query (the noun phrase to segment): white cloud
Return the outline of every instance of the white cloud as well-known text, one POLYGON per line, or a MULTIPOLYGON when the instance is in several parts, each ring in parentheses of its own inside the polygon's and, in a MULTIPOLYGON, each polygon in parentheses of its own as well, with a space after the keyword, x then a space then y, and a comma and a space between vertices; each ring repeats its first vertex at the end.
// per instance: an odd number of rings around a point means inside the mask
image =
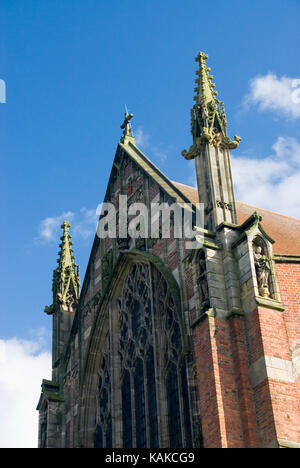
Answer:
POLYGON ((262 159, 231 155, 233 176, 235 188, 236 199, 246 203, 290 216, 300 218, 300 143, 294 138, 279 137, 273 147, 273 154, 267 157, 262 159))
POLYGON ((88 239, 96 233, 97 223, 98 217, 96 213, 96 209, 90 209, 82 208, 76 213, 69 211, 65 212, 60 215, 53 217, 48 217, 41 221, 38 230, 40 235, 34 239, 44 244, 53 243, 57 243, 59 238, 61 235, 61 226, 64 221, 69 221, 72 225, 72 234, 75 238, 73 239, 80 238, 85 240, 88 239))
POLYGON ((195 162, 192 158, 192 160, 187 161, 187 163, 190 169, 191 173, 191 174, 188 178, 187 184, 193 187, 197 187, 197 180, 195 168, 195 162))
MULTIPOLYGON (((300 142, 294 138, 284 137, 280 136, 272 147, 273 152, 267 158, 253 158, 243 155, 237 156, 231 153, 231 160, 235 194, 236 200, 255 206, 255 207, 265 209, 300 219, 300 142)), ((197 187, 194 161, 190 161, 191 174, 186 183, 197 187)))
POLYGON ((168 158, 168 156, 169 150, 165 148, 165 149, 155 146, 152 149, 152 153, 153 155, 159 162, 160 163, 164 165, 166 162, 168 158))
POLYGON ((74 237, 78 236, 84 239, 88 239, 89 238, 96 233, 98 219, 99 217, 97 214, 96 210, 92 209, 89 210, 85 208, 81 208, 79 215, 79 220, 74 223, 73 229, 73 233, 74 237))
POLYGON ((135 132, 134 134, 137 146, 143 147, 144 148, 148 146, 150 136, 144 130, 142 126, 139 126, 135 132))
MULTIPOLYGON (((169 149, 163 147, 159 145, 154 145, 152 143, 149 149, 149 152, 150 158, 152 154, 152 157, 158 162, 163 165, 165 164, 168 158, 169 153, 169 149)), ((139 126, 135 132, 135 138, 137 146, 143 149, 144 150, 149 147, 150 138, 150 134, 145 132, 142 126, 139 126)))
POLYGON ((39 225, 39 235, 38 239, 42 241, 47 243, 52 242, 56 242, 57 240, 58 234, 60 227, 64 221, 72 221, 74 217, 74 213, 70 211, 67 211, 58 216, 54 217, 48 217, 41 221, 39 225))
POLYGON ((269 110, 284 113, 287 117, 294 118, 300 118, 300 79, 296 78, 290 78, 285 76, 279 77, 272 73, 270 73, 264 76, 257 76, 250 81, 250 93, 245 97, 244 102, 245 106, 248 107, 252 104, 256 104, 262 110, 269 110))
POLYGON ((38 413, 36 409, 40 394, 42 379, 47 379, 51 378, 51 355, 43 346, 42 333, 38 337, 36 341, 27 341, 16 338, 5 340, 0 339, 0 448, 36 448, 38 439, 38 413))

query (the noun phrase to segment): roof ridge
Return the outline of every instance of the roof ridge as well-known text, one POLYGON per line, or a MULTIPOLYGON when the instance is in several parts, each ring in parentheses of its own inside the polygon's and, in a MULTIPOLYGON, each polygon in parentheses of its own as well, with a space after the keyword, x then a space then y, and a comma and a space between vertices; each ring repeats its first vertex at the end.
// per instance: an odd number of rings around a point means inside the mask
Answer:
POLYGON ((281 213, 276 212, 265 208, 261 208, 253 205, 250 205, 247 203, 239 201, 236 201, 236 203, 237 203, 248 206, 248 207, 255 208, 258 210, 266 211, 267 212, 275 215, 278 216, 282 217, 296 221, 300 223, 300 221, 299 219, 292 216, 285 215, 281 213))
MULTIPOLYGON (((254 205, 249 204, 244 202, 238 201, 235 202, 249 207, 259 211, 259 210, 263 211, 282 217, 296 221, 300 223, 300 221, 299 219, 292 216, 285 215, 281 213, 275 212, 275 211, 264 208, 258 207, 254 205)), ((186 187, 190 189, 197 190, 197 188, 193 186, 172 180, 172 183, 185 186, 186 187)))
POLYGON ((182 182, 175 181, 171 179, 170 179, 172 183, 173 183, 186 186, 186 187, 197 190, 197 187, 182 183, 182 182))

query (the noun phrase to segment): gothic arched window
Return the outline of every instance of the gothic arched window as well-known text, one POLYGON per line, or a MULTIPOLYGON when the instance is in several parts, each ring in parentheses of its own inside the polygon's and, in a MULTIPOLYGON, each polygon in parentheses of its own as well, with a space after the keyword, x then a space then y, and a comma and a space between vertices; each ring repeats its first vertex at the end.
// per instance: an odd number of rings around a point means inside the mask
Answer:
MULTIPOLYGON (((146 410, 149 415, 149 397, 147 400, 147 409, 146 402, 145 390, 149 388, 156 401, 155 392, 155 383, 153 380, 154 373, 147 380, 147 362, 146 355, 151 354, 152 344, 152 314, 151 299, 149 279, 149 269, 145 264, 134 265, 129 275, 127 282, 124 287, 122 297, 118 300, 119 308, 120 338, 119 339, 119 353, 121 364, 121 379, 127 383, 122 386, 122 403, 123 407, 122 411, 123 427, 123 446, 133 446, 141 448, 147 447, 147 431, 146 410), (128 436, 127 432, 133 433, 133 439, 128 436), (124 398, 127 392, 128 396, 124 398)), ((157 414, 156 407, 151 401, 152 409, 152 423, 155 427, 157 423, 157 414)))
POLYGON ((156 389, 155 376, 155 372, 154 355, 152 346, 150 346, 148 352, 146 359, 146 368, 147 390, 147 400, 149 419, 149 440, 151 448, 159 448, 158 433, 157 408, 156 389))
POLYGON ((95 442, 94 444, 95 448, 112 448, 112 429, 111 406, 111 399, 110 364, 111 355, 110 350, 110 338, 108 334, 106 341, 106 348, 102 360, 98 383, 98 423, 95 436, 95 442))
POLYGON ((99 379, 100 402, 99 411, 100 421, 97 434, 103 445, 98 442, 97 446, 109 447, 114 441, 114 433, 118 438, 118 443, 127 448, 134 447, 140 448, 149 447, 153 448, 164 447, 192 447, 192 437, 188 383, 182 335, 182 328, 179 321, 170 289, 167 282, 159 271, 151 265, 146 263, 131 264, 122 288, 112 310, 111 322, 114 327, 111 337, 112 343, 111 348, 115 354, 111 357, 115 374, 114 381, 120 383, 119 388, 114 388, 113 397, 121 409, 114 419, 112 396, 105 393, 111 391, 110 386, 111 378, 107 376, 108 355, 104 353, 102 366, 99 379), (112 434, 112 440, 107 436, 112 434), (102 379, 106 379, 104 384, 102 379))
POLYGON ((130 376, 129 371, 125 370, 123 375, 122 386, 122 409, 123 431, 123 448, 132 448, 132 419, 131 396, 131 389, 130 376))
POLYGON ((160 325, 158 328, 162 331, 161 335, 163 340, 162 347, 164 351, 164 357, 162 365, 162 375, 166 375, 166 395, 168 414, 169 447, 173 448, 188 447, 192 447, 192 433, 190 415, 190 410, 189 395, 186 368, 186 362, 184 354, 181 329, 175 307, 174 301, 164 278, 155 271, 153 274, 153 279, 156 284, 155 292, 157 290, 156 299, 157 309, 159 313, 160 321, 160 325))

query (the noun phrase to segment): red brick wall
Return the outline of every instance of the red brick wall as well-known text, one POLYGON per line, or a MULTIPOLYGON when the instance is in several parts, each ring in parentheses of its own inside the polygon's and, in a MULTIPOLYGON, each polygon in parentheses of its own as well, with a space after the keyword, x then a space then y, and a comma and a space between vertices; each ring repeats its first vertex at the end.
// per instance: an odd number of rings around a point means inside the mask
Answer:
MULTIPOLYGON (((272 357, 291 362, 293 354, 299 349, 300 327, 300 265, 277 264, 277 272, 282 302, 285 308, 284 312, 269 308, 259 307, 246 316, 246 320, 235 316, 228 321, 209 317, 193 329, 193 339, 197 370, 197 383, 203 432, 204 446, 209 447, 261 447, 276 446, 276 440, 281 439, 294 442, 300 442, 300 405, 299 378, 295 383, 268 377, 257 383, 253 389, 250 379, 250 366, 263 356, 272 357)), ((187 269, 186 274, 188 290, 188 297, 192 297, 193 293, 191 269, 187 269)))
POLYGON ((200 406, 201 422, 204 447, 213 447, 217 448, 222 446, 221 437, 221 432, 219 422, 218 407, 214 374, 209 323, 208 318, 193 330, 193 335, 194 353, 196 362, 197 376, 197 387, 200 406))
MULTIPOLYGON (((300 352, 299 346, 300 342, 300 265, 278 263, 276 267, 280 293, 281 301, 285 308, 284 312, 268 308, 260 307, 247 316, 247 330, 249 349, 249 366, 263 356, 278 358, 293 364, 293 356, 300 352)), ((257 384, 253 390, 259 436, 261 446, 267 446, 278 439, 282 439, 294 442, 300 442, 300 405, 299 378, 294 382, 269 377, 257 384)))
POLYGON ((284 317, 286 329, 290 348, 292 352, 296 346, 300 346, 300 264, 290 264, 276 263, 276 271, 280 289, 281 301, 285 308, 284 317))
POLYGON ((250 379, 249 368, 249 360, 246 335, 247 336, 245 320, 241 317, 237 316, 233 316, 230 320, 230 327, 233 357, 234 368, 236 371, 236 376, 239 399, 241 416, 243 431, 245 447, 250 448, 255 447, 259 447, 258 429, 257 424, 255 410, 254 398, 250 379))
MULTIPOLYGON (((293 364, 295 363, 295 358, 300 355, 300 264, 289 264, 277 263, 276 268, 280 291, 281 301, 286 310, 282 313, 284 331, 287 337, 287 346, 286 353, 283 349, 282 353, 287 355, 287 359, 292 360, 293 364)), ((276 397, 273 402, 276 413, 276 418, 280 427, 279 438, 300 442, 300 379, 299 375, 295 383, 286 383, 282 382, 276 385, 276 397)))
POLYGON ((244 433, 240 408, 240 396, 237 383, 237 379, 232 352, 232 345, 230 331, 230 323, 226 320, 213 318, 208 316, 205 320, 193 329, 193 339, 197 373, 197 383, 204 447, 209 448, 227 447, 230 448, 242 448, 246 446, 244 439, 244 433))

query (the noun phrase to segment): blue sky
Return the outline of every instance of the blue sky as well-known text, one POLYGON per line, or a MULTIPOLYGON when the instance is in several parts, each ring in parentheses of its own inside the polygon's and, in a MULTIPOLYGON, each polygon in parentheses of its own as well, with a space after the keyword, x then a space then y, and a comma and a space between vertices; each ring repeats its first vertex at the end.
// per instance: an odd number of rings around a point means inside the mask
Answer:
POLYGON ((232 156, 237 199, 300 218, 299 194, 300 180, 300 91, 299 29, 300 5, 299 0, 242 0, 205 2, 201 0, 150 0, 112 1, 90 0, 0 0, 0 79, 6 82, 6 103, 0 103, 1 205, 1 261, 0 265, 1 295, 0 337, 4 342, 12 337, 40 344, 42 351, 49 349, 51 321, 43 312, 44 306, 51 303, 52 272, 56 265, 59 237, 57 227, 64 217, 69 217, 73 225, 73 237, 76 260, 80 265, 83 278, 93 238, 94 210, 103 199, 114 155, 120 137, 125 103, 134 115, 132 125, 141 148, 171 179, 186 183, 194 183, 193 167, 181 157, 181 150, 191 144, 190 121, 196 65, 194 58, 200 50, 207 52, 220 99, 224 100, 229 124, 229 136, 240 135, 243 139, 239 149, 232 156))

